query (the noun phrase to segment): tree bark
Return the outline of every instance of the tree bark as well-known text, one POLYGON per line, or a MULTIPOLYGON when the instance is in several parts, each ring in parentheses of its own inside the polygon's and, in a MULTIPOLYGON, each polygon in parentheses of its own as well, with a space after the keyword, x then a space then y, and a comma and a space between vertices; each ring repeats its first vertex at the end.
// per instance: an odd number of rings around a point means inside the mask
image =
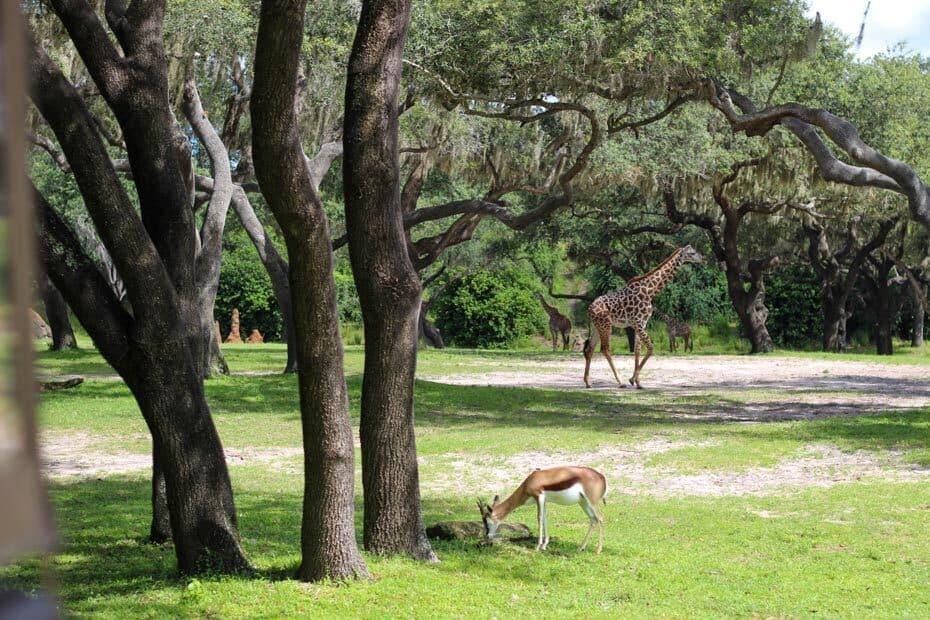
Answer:
MULTIPOLYGON (((127 10, 120 2, 107 3, 107 18, 123 52, 118 51, 90 5, 80 0, 52 0, 52 4, 105 101, 121 126, 139 199, 138 212, 121 183, 95 125, 81 97, 43 50, 34 46, 32 58, 33 100, 57 137, 74 175, 98 234, 125 285, 128 306, 123 305, 81 247, 73 232, 41 197, 40 247, 45 269, 108 362, 123 377, 137 401, 151 433, 165 481, 166 499, 180 572, 250 570, 239 544, 232 493, 221 444, 212 422, 194 356, 197 323, 194 270, 196 240, 191 192, 193 179, 188 141, 178 129, 168 102, 165 54, 161 39, 164 2, 156 0, 127 10)), ((153 504, 159 501, 157 479, 153 481, 153 504)))
POLYGON ((883 245, 895 222, 894 218, 882 222, 872 238, 864 244, 859 239, 861 218, 857 217, 848 222, 844 245, 838 250, 832 251, 826 228, 818 221, 812 218, 804 222, 804 231, 808 239, 807 255, 808 261, 820 280, 820 297, 823 316, 822 346, 824 351, 840 352, 846 347, 846 335, 847 303, 863 264, 873 252, 883 245))
POLYGON ((428 343, 435 348, 440 349, 444 348, 444 342, 440 331, 432 322, 427 319, 427 314, 430 304, 430 302, 422 301, 419 316, 418 338, 428 343))
POLYGON ((364 319, 366 349, 360 427, 365 501, 364 542, 366 549, 377 554, 405 554, 420 560, 436 561, 425 531, 421 512, 414 429, 413 397, 421 287, 407 247, 403 221, 398 153, 398 97, 403 51, 410 14, 410 0, 365 0, 349 61, 345 105, 343 185, 345 194, 346 226, 351 261, 364 319))
POLYGON ((210 122, 202 106, 196 84, 190 77, 185 83, 183 98, 184 112, 199 141, 205 148, 210 159, 213 175, 213 187, 199 238, 199 246, 196 253, 195 276, 199 330, 195 337, 195 362, 200 369, 202 378, 209 377, 216 373, 229 375, 229 369, 215 336, 214 323, 214 306, 219 283, 223 230, 233 191, 230 162, 226 148, 215 129, 210 122))
POLYGON ((305 370, 298 375, 304 450, 304 496, 301 535, 302 562, 297 575, 303 580, 340 579, 367 576, 368 572, 355 542, 354 505, 354 450, 349 416, 328 223, 323 205, 315 188, 298 133, 294 103, 306 0, 262 0, 255 61, 255 76, 251 106, 255 171, 263 192, 284 234, 288 249, 299 367, 305 370))
POLYGON ((910 288, 912 297, 912 305, 914 314, 912 323, 911 344, 912 347, 922 347, 924 344, 924 330, 925 318, 924 301, 927 297, 927 284, 922 283, 918 286, 913 286, 910 288))
POLYGON ((70 322, 67 304, 61 294, 51 281, 47 275, 41 275, 40 280, 40 288, 46 312, 46 317, 52 333, 52 349, 56 351, 79 348, 70 322))

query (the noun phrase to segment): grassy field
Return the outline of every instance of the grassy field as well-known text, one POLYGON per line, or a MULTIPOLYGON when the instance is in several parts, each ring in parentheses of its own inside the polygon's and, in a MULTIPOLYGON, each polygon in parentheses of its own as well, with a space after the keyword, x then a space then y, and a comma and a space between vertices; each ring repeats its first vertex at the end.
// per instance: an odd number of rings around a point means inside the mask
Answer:
MULTIPOLYGON (((100 375, 76 389, 44 394, 40 420, 45 444, 99 467, 81 475, 52 475, 50 489, 61 532, 62 549, 51 565, 65 613, 81 617, 220 617, 506 618, 533 617, 926 617, 930 614, 930 488, 930 407, 868 408, 857 414, 752 423, 719 419, 716 411, 748 409, 790 397, 830 401, 842 397, 826 389, 793 392, 773 386, 740 390, 594 390, 450 385, 421 379, 416 386, 416 413, 425 521, 477 519, 476 498, 509 493, 534 465, 572 461, 599 467, 609 478, 605 547, 602 555, 577 550, 588 525, 579 508, 556 506, 549 511, 552 540, 546 554, 514 544, 480 548, 476 543, 435 542, 439 565, 365 556, 375 578, 355 584, 304 584, 291 579, 297 567, 302 479, 295 377, 276 374, 284 362, 284 347, 270 345, 226 348, 233 372, 273 373, 208 380, 207 393, 230 461, 244 547, 260 572, 258 578, 177 578, 172 547, 145 544, 149 520, 149 485, 144 467, 113 473, 110 465, 148 454, 148 435, 133 400, 120 382, 103 377, 112 372, 92 350, 40 355, 41 373, 100 375)), ((424 351, 417 367, 423 376, 481 375, 516 370, 546 373, 578 353, 451 351, 424 351)), ((42 577, 38 561, 26 561, 0 572, 3 585, 34 590, 42 577)), ((356 345, 347 349, 346 364, 353 418, 357 421, 363 353, 356 345)), ((535 526, 535 509, 523 508, 511 519, 535 526)), ((892 363, 930 364, 925 353, 892 359, 892 363)), ((777 358, 835 361, 837 356, 792 354, 777 358)), ((357 527, 361 539, 361 488, 358 482, 357 527)))

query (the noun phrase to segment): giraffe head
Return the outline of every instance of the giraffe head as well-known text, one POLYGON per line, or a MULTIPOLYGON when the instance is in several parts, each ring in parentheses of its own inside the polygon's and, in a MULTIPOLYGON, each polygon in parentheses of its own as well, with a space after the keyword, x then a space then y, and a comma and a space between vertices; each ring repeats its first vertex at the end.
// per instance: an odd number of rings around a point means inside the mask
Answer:
POLYGON ((680 255, 680 259, 681 263, 691 262, 698 263, 703 263, 703 256, 694 248, 689 244, 682 248, 680 255))

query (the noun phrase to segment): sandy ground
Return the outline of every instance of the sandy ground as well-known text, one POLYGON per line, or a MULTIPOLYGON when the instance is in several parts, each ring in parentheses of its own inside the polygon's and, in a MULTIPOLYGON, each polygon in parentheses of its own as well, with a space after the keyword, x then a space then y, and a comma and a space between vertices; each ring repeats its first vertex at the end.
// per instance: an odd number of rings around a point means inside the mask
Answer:
MULTIPOLYGON (((829 444, 814 444, 772 466, 686 473, 648 463, 653 455, 682 448, 714 448, 714 443, 660 438, 583 453, 549 453, 530 451, 508 457, 474 454, 449 454, 420 458, 424 473, 421 477, 424 495, 499 490, 504 494, 534 468, 572 462, 597 466, 607 475, 613 493, 660 496, 735 496, 784 494, 804 489, 874 479, 905 482, 930 479, 930 471, 907 464, 897 452, 843 451, 829 444), (449 473, 436 480, 425 473, 437 469, 449 473)), ((701 406, 669 407, 669 415, 746 423, 843 415, 866 415, 880 411, 930 407, 929 368, 917 365, 886 365, 866 362, 734 356, 661 356, 652 358, 642 376, 644 388, 672 396, 703 396, 701 406), (727 401, 724 394, 729 390, 740 393, 740 399, 727 401), (745 391, 760 390, 758 400, 745 391)), ((146 471, 150 466, 150 454, 102 450, 103 439, 82 432, 43 437, 40 444, 47 475, 58 480, 146 471)), ((583 361, 574 355, 571 359, 529 363, 515 371, 510 363, 507 371, 453 376, 421 375, 421 379, 452 384, 550 388, 583 390, 583 361)), ((262 463, 288 474, 300 474, 299 448, 226 450, 229 464, 262 463)), ((624 393, 613 380, 607 362, 598 356, 592 365, 592 390, 624 393)), ((631 374, 632 358, 618 355, 615 359, 622 380, 631 374)))

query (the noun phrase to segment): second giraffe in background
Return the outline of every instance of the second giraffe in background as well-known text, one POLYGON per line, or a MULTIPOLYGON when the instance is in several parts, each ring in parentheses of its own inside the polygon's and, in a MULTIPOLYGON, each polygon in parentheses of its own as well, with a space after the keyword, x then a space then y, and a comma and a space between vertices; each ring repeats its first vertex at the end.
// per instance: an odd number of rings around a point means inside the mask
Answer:
POLYGON ((677 352, 677 343, 676 338, 681 338, 684 344, 684 352, 693 351, 693 343, 690 325, 686 323, 678 320, 662 312, 653 306, 654 312, 666 325, 669 340, 670 352, 677 352))
POLYGON ((559 335, 561 335, 563 346, 563 350, 569 350, 569 342, 572 325, 570 320, 567 316, 563 315, 554 307, 547 304, 542 294, 536 293, 534 296, 540 301, 549 318, 549 328, 551 333, 553 350, 557 349, 559 335))

